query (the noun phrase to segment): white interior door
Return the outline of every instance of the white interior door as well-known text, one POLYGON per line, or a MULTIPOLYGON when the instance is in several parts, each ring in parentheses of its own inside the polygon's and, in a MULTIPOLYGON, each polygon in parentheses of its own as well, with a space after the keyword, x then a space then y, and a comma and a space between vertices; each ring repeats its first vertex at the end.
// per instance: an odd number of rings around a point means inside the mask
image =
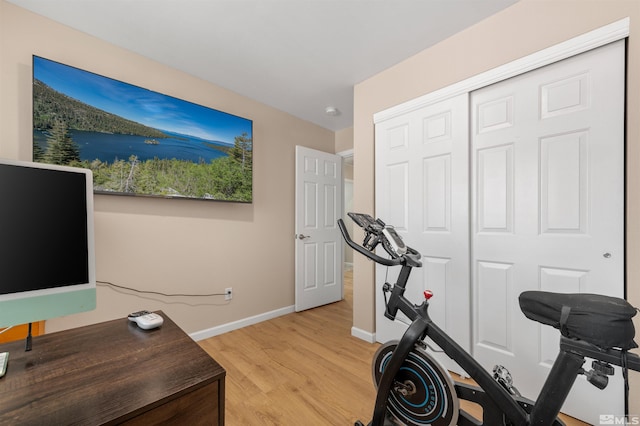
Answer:
MULTIPOLYGON (((472 93, 472 256, 474 357, 490 370, 496 363, 506 366, 514 376, 516 386, 527 398, 536 398, 558 352, 559 331, 526 319, 519 309, 518 296, 522 291, 535 289, 558 292, 595 293, 624 297, 624 42, 620 41, 472 93)), ((621 371, 617 368, 608 388, 602 391, 587 383, 583 376, 579 377, 562 411, 592 424, 598 424, 600 414, 623 414, 623 392, 621 371)))
POLYGON ((343 298, 343 243, 336 221, 342 216, 342 157, 332 154, 296 145, 295 208, 295 310, 300 311, 338 301, 343 298))
MULTIPOLYGON (((430 288, 434 294, 430 308, 430 314, 434 321, 466 349, 470 350, 469 226, 468 95, 465 93, 387 121, 376 127, 376 189, 376 215, 388 224, 393 225, 408 245, 419 251, 423 256, 423 267, 413 269, 405 295, 415 303, 422 303, 423 291, 430 288)), ((393 323, 384 316, 385 307, 381 289, 385 281, 394 282, 400 269, 377 265, 376 278, 376 339, 381 342, 400 338, 407 327, 408 319, 400 313, 393 323)), ((437 352, 433 354, 447 369, 460 373, 464 372, 444 354, 437 352)))

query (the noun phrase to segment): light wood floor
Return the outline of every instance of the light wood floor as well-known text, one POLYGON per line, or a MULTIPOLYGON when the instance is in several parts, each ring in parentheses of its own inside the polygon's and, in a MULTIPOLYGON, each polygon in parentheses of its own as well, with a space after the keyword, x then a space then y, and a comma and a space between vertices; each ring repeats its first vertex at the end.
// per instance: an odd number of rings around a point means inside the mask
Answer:
MULTIPOLYGON (((379 344, 370 344, 351 336, 352 314, 352 276, 348 273, 345 277, 345 300, 318 308, 287 315, 200 341, 201 346, 226 369, 226 426, 285 426, 302 424, 309 425, 351 425, 359 419, 366 423, 370 421, 375 399, 375 389, 372 382, 371 361, 379 344)), ((581 422, 565 417, 566 425, 586 425, 581 422)))

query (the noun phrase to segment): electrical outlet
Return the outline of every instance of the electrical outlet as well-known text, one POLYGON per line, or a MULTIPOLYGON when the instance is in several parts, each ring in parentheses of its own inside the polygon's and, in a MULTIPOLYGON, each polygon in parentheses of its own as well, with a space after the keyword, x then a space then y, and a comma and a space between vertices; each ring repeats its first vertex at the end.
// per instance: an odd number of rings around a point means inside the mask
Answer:
POLYGON ((225 300, 231 300, 232 298, 232 288, 226 288, 225 291, 225 300))

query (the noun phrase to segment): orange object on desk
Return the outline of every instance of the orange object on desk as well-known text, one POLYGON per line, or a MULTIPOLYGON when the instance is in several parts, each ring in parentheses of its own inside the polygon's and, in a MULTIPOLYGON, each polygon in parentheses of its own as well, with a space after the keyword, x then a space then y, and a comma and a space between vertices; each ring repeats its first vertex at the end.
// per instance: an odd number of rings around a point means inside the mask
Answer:
MULTIPOLYGON (((0 328, 0 343, 10 342, 17 340, 26 339, 28 331, 28 324, 22 324, 24 325, 13 326, 9 331, 3 332, 4 328, 0 328)), ((44 334, 44 321, 40 321, 32 324, 32 336, 36 336, 44 334)))

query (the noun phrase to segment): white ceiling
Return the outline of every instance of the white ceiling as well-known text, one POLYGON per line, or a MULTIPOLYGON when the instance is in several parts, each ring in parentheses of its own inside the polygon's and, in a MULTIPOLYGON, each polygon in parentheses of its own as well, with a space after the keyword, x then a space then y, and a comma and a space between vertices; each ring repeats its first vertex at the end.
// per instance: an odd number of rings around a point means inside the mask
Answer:
POLYGON ((9 2, 154 60, 331 130, 336 131, 353 126, 353 86, 456 33, 513 4, 519 0, 6 0, 9 2), (333 117, 325 115, 326 106, 333 106, 341 112, 333 117))

